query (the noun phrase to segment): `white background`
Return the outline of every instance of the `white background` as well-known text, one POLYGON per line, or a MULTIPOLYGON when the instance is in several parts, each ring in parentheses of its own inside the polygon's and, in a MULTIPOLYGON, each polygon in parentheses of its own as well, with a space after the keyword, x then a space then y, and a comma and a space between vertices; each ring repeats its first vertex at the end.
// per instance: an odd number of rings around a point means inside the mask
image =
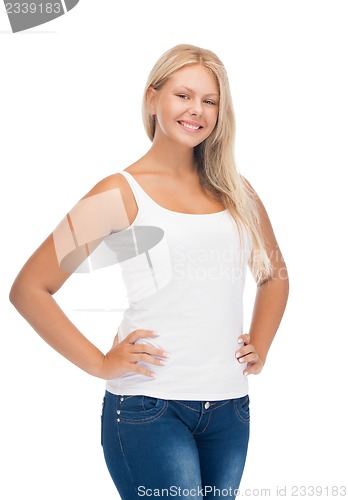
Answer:
MULTIPOLYGON (((249 377, 252 419, 249 452, 241 487, 245 497, 251 488, 255 497, 281 498, 276 489, 287 487, 285 498, 296 498, 295 486, 347 486, 345 450, 347 446, 346 371, 347 328, 346 315, 346 197, 348 88, 347 65, 347 7, 345 1, 202 1, 104 1, 81 0, 77 7, 59 19, 25 32, 12 34, 6 14, 1 7, 0 22, 1 77, 0 82, 1 200, 1 436, 2 474, 0 497, 9 500, 28 498, 38 500, 118 498, 105 465, 100 444, 100 411, 105 382, 85 374, 48 347, 9 303, 8 291, 21 266, 73 205, 101 178, 123 169, 144 154, 150 145, 143 129, 140 110, 143 88, 151 67, 163 52, 177 43, 192 43, 212 50, 220 56, 228 70, 237 123, 236 156, 239 170, 251 182, 266 206, 290 274, 290 295, 288 306, 262 374, 249 377)), ((93 275, 73 276, 55 296, 69 316, 101 350, 109 349, 126 302, 117 267, 93 275), (81 312, 76 309, 87 308, 119 308, 119 312, 81 312)), ((249 324, 255 289, 249 274, 245 292, 245 332, 249 324)), ((318 490, 314 497, 332 497, 332 493, 318 490)), ((313 498, 308 489, 302 498, 313 498)))

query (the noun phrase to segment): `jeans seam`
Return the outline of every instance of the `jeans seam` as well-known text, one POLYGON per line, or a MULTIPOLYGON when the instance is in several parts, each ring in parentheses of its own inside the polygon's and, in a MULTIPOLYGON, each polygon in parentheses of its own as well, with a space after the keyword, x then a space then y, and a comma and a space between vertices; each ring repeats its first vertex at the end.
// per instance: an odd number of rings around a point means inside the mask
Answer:
POLYGON ((171 400, 171 401, 187 408, 198 413, 201 411, 199 410, 198 410, 189 406, 189 405, 183 403, 177 400, 171 400))
MULTIPOLYGON (((206 425, 203 430, 199 432, 195 432, 195 430, 192 431, 192 434, 198 436, 204 433, 206 430, 210 422, 211 416, 212 413, 210 411, 208 414, 208 417, 206 425)), ((199 426, 204 415, 202 415, 199 421, 196 426, 196 429, 199 426)))
POLYGON ((225 401, 219 405, 211 409, 211 411, 215 411, 214 410, 219 408, 223 406, 231 401, 231 399, 229 399, 225 401))
POLYGON ((104 417, 105 399, 105 394, 102 401, 102 406, 100 418, 101 422, 101 446, 103 446, 103 423, 104 417))
POLYGON ((234 404, 235 414, 239 421, 245 424, 248 424, 250 421, 250 415, 248 418, 244 418, 239 411, 238 406, 238 401, 239 400, 235 399, 233 401, 234 404))
POLYGON ((132 473, 127 460, 122 444, 122 442, 120 434, 120 430, 118 426, 117 427, 117 431, 118 439, 122 455, 124 462, 126 466, 132 482, 132 485, 134 489, 135 493, 137 493, 137 489, 134 482, 132 473))

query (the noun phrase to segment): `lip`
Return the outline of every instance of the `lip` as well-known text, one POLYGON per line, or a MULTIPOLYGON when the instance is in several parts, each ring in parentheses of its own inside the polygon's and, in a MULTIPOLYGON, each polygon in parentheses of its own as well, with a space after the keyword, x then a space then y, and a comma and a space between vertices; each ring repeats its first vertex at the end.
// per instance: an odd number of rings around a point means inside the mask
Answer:
POLYGON ((183 129, 189 132, 193 133, 197 133, 204 128, 203 127, 200 123, 199 123, 187 120, 179 120, 178 123, 183 129), (197 129, 191 129, 182 124, 184 123, 196 127, 200 127, 197 129))

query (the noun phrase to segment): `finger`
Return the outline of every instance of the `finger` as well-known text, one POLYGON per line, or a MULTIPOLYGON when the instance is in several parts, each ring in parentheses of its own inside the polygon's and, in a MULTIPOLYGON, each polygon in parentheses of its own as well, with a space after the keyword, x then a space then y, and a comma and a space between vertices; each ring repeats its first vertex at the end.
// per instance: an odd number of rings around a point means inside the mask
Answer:
POLYGON ((243 347, 238 350, 235 354, 237 358, 241 358, 239 357, 244 356, 252 352, 255 352, 255 349, 253 345, 251 344, 248 345, 243 347))
POLYGON ((132 351, 132 353, 142 353, 151 354, 155 356, 167 358, 169 357, 169 354, 161 349, 146 343, 140 343, 136 344, 133 344, 132 351))
POLYGON ((155 338, 158 337, 158 334, 152 330, 148 330, 140 329, 139 330, 135 330, 129 334, 126 338, 128 343, 133 343, 137 340, 142 337, 151 337, 155 338))
POLYGON ((140 362, 144 362, 152 364, 161 366, 166 365, 166 361, 163 361, 155 357, 149 355, 145 353, 141 353, 139 354, 132 354, 132 363, 140 362))
POLYGON ((255 374, 255 375, 260 373, 262 370, 263 366, 261 360, 256 361, 258 362, 252 363, 248 363, 247 368, 243 371, 244 375, 255 374))
POLYGON ((129 371, 130 371, 149 377, 155 377, 156 375, 157 374, 140 366, 136 364, 130 363, 129 366, 129 371))
POLYGON ((238 343, 244 343, 244 345, 246 345, 250 343, 250 334, 242 334, 238 339, 238 343))
POLYGON ((247 363, 251 362, 254 363, 259 360, 259 358, 256 352, 252 352, 252 353, 246 355, 238 358, 238 362, 241 363, 247 363))

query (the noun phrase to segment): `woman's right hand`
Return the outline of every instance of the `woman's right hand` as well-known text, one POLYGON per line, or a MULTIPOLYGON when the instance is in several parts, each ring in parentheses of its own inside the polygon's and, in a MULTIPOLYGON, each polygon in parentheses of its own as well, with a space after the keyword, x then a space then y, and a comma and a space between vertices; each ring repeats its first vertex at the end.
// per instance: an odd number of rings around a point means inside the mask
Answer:
POLYGON ((152 330, 134 330, 121 342, 118 341, 118 333, 115 337, 112 347, 108 353, 104 356, 101 371, 101 378, 108 380, 118 377, 128 372, 135 372, 150 377, 155 376, 155 373, 137 364, 137 362, 144 362, 161 366, 167 364, 153 356, 167 358, 169 355, 160 349, 148 344, 135 343, 138 339, 146 337, 155 338, 159 338, 152 330))

